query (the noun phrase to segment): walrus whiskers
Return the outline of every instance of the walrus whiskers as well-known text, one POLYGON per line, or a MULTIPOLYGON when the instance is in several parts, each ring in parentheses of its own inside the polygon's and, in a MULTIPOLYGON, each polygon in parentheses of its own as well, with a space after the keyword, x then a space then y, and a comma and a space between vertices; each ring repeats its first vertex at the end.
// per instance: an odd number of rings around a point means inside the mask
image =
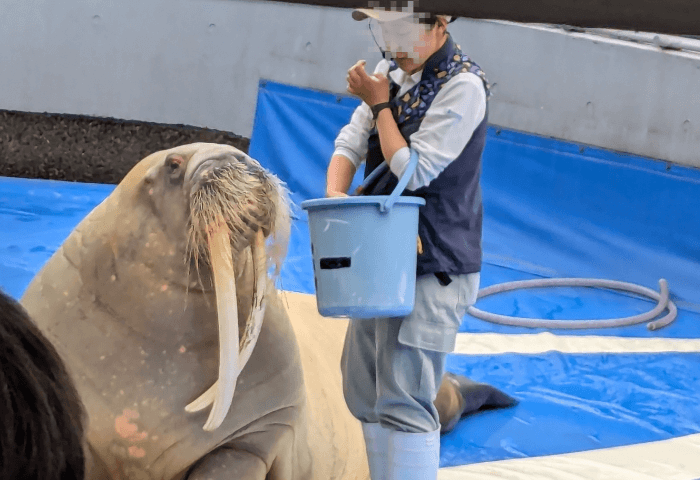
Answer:
POLYGON ((231 242, 234 253, 238 253, 251 244, 258 229, 262 229, 265 236, 274 230, 277 206, 275 201, 270 198, 276 197, 274 186, 266 179, 261 179, 256 175, 241 173, 241 169, 228 165, 219 169, 217 177, 206 184, 207 188, 201 188, 193 194, 191 201, 191 217, 188 243, 191 247, 190 252, 196 263, 208 252, 200 246, 207 245, 206 232, 204 227, 223 218, 231 232, 231 242), (248 189, 237 186, 247 184, 248 189), (252 190, 250 184, 256 185, 252 190))

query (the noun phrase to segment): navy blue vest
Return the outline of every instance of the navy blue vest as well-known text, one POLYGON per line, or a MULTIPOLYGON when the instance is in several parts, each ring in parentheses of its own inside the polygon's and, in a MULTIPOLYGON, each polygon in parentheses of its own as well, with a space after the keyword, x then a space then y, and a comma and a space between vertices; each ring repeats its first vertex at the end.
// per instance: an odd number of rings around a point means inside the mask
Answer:
MULTIPOLYGON (((429 184, 414 191, 405 190, 402 195, 422 197, 427 205, 420 207, 419 220, 419 234, 424 252, 417 257, 417 275, 430 274, 463 274, 481 271, 482 251, 481 243, 483 213, 480 183, 481 159, 486 139, 488 108, 487 115, 474 132, 470 140, 458 157, 429 184)), ((391 110, 403 137, 410 147, 410 136, 418 130, 425 114, 440 88, 450 79, 461 72, 468 71, 476 74, 482 79, 488 100, 490 89, 483 71, 464 54, 448 33, 445 44, 426 61, 420 82, 402 96, 398 97, 399 86, 391 80, 391 110)), ((365 178, 384 161, 376 125, 370 133, 365 170, 365 178)), ((397 184, 398 178, 389 169, 363 191, 363 195, 389 195, 397 184)), ((392 61, 390 71, 397 68, 396 63, 392 61)))

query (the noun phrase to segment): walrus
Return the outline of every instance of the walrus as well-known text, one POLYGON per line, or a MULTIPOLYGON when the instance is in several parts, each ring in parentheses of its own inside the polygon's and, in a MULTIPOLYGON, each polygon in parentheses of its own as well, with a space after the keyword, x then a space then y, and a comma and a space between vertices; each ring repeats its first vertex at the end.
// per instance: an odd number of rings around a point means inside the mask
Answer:
MULTIPOLYGON (((312 479, 366 479, 369 475, 360 424, 349 413, 343 399, 339 364, 347 322, 318 316, 311 296, 278 291, 274 283, 285 257, 291 221, 288 194, 283 183, 248 155, 228 145, 197 143, 159 151, 141 160, 102 203, 85 217, 32 280, 20 301, 64 360, 88 414, 87 441, 89 446, 87 478, 132 479, 203 479, 236 478, 277 480, 312 479)), ((446 429, 463 415, 464 397, 455 378, 445 378, 436 402, 446 429)))

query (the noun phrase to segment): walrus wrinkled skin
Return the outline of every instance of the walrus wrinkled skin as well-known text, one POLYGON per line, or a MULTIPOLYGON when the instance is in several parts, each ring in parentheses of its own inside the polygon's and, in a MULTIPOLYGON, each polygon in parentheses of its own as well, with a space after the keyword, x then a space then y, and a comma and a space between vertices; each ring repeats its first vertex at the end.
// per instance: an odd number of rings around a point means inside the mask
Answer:
MULTIPOLYGON (((347 321, 319 317, 312 296, 275 291, 273 275, 266 275, 275 263, 278 271, 288 242, 289 214, 286 191, 278 180, 248 156, 231 146, 199 143, 157 152, 141 160, 115 189, 74 230, 31 282, 20 301, 65 361, 88 413, 88 478, 121 480, 244 479, 256 480, 367 479, 369 475, 360 423, 349 414, 343 399, 339 365, 347 321), (226 330, 224 316, 239 328, 226 330)), ((443 380, 441 415, 453 423, 464 404, 454 400, 456 386, 443 380)))

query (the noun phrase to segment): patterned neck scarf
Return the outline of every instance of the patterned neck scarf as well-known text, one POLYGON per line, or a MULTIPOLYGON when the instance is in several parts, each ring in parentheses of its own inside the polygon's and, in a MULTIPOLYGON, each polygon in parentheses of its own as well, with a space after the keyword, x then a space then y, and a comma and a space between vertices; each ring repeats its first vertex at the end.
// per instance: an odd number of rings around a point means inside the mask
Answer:
MULTIPOLYGON (((409 120, 423 117, 435 96, 448 80, 462 72, 470 72, 480 76, 486 90, 487 102, 491 95, 490 86, 485 74, 478 65, 471 60, 468 56, 462 53, 460 46, 455 44, 448 31, 445 44, 426 61, 420 81, 412 88, 400 97, 396 96, 400 88, 390 77, 390 104, 395 119, 399 125, 409 120)), ((390 64, 389 72, 397 69, 398 65, 393 59, 390 64)))

